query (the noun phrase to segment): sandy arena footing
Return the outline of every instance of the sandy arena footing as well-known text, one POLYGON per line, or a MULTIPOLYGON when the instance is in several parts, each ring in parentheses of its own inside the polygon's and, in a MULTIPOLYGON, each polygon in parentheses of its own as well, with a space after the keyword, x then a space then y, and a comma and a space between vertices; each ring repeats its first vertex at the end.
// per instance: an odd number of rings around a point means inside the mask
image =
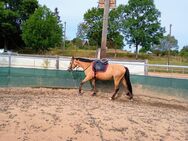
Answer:
POLYGON ((110 101, 109 98, 112 94, 99 92, 96 97, 90 96, 91 92, 86 90, 82 96, 77 96, 77 90, 73 89, 67 89, 27 88, 0 88, 0 141, 127 141, 148 141, 152 140, 161 141, 183 141, 188 140, 188 103, 179 100, 166 98, 157 97, 149 93, 148 95, 141 94, 137 90, 133 101, 129 101, 126 96, 122 96, 118 99, 114 101, 110 101))

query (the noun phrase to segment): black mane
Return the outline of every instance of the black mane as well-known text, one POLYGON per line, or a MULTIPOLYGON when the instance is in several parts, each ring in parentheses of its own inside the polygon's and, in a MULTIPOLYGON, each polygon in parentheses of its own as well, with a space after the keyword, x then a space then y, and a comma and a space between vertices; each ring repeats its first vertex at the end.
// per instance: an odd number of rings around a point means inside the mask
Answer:
POLYGON ((95 61, 90 59, 84 58, 75 58, 75 59, 80 61, 83 62, 92 62, 95 61))

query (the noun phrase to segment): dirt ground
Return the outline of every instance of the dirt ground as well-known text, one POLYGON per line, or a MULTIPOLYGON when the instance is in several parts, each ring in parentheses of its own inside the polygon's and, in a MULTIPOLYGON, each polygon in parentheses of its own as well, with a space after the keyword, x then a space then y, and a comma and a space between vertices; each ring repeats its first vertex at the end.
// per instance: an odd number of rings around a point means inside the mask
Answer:
POLYGON ((77 90, 73 89, 26 88, 0 88, 0 141, 127 141, 125 140, 132 141, 184 141, 188 140, 188 102, 182 100, 174 97, 158 97, 150 92, 144 94, 136 87, 134 100, 130 101, 125 95, 114 101, 108 100, 111 94, 99 92, 96 97, 90 96, 91 92, 86 90, 82 96, 77 96, 77 90))

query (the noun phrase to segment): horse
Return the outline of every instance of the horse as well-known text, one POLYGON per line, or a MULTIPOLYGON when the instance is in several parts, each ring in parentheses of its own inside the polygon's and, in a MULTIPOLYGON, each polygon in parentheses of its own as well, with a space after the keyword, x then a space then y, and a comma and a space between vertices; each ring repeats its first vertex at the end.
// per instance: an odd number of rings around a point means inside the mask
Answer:
POLYGON ((128 95, 130 100, 133 99, 132 87, 130 79, 130 75, 129 70, 128 68, 122 65, 118 64, 108 64, 108 65, 105 72, 94 72, 93 67, 95 60, 93 60, 85 58, 76 58, 72 57, 70 63, 69 68, 68 66, 68 71, 72 71, 74 69, 78 67, 81 67, 83 70, 85 74, 85 78, 81 81, 79 88, 79 93, 77 94, 81 95, 82 87, 85 82, 90 81, 91 84, 93 88, 92 87, 93 92, 92 96, 95 96, 96 94, 96 79, 101 80, 112 80, 113 78, 114 84, 114 91, 110 99, 113 100, 116 98, 116 95, 119 90, 119 86, 120 82, 122 83, 126 91, 128 91, 127 94, 128 95))

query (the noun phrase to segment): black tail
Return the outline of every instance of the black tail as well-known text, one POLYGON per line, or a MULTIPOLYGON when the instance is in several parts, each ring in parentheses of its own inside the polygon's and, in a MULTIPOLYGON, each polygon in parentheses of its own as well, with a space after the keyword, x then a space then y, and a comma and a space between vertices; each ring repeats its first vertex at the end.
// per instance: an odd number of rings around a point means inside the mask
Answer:
POLYGON ((125 78, 128 89, 131 94, 132 95, 133 95, 132 92, 132 87, 130 79, 130 73, 128 68, 126 67, 125 66, 126 71, 124 76, 125 78))

